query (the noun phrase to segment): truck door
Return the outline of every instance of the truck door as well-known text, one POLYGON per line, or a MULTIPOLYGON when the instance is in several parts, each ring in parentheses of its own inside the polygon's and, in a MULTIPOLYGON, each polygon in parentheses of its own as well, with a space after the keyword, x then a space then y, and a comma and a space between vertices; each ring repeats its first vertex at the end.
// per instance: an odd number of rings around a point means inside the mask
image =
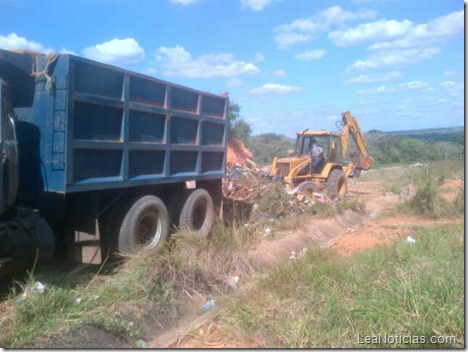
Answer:
POLYGON ((18 143, 16 137, 14 117, 9 92, 9 85, 4 81, 0 79, 0 95, 1 99, 0 110, 1 115, 0 124, 0 214, 7 210, 14 202, 17 194, 19 178, 18 161, 18 143))

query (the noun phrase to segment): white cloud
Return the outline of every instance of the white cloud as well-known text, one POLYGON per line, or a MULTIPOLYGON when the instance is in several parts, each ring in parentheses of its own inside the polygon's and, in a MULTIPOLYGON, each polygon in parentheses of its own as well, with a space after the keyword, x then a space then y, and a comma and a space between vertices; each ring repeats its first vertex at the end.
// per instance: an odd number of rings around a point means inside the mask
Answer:
POLYGON ((143 72, 148 75, 153 76, 157 76, 155 75, 159 72, 158 71, 156 68, 152 67, 148 67, 144 69, 143 72))
POLYGON ((243 9, 249 9, 253 11, 260 11, 264 9, 266 7, 272 4, 272 3, 280 1, 281 0, 240 0, 242 10, 243 9))
POLYGON ((83 53, 85 57, 98 61, 118 65, 122 65, 136 63, 142 61, 145 56, 144 49, 142 49, 136 40, 132 38, 119 39, 115 39, 83 49, 83 53))
POLYGON ((242 80, 241 80, 238 78, 232 78, 234 79, 230 79, 227 83, 227 86, 230 87, 237 87, 242 85, 243 84, 242 80))
POLYGON ((283 95, 291 93, 303 91, 304 89, 301 87, 299 87, 284 85, 269 83, 251 90, 251 93, 257 95, 283 95))
POLYGON ((401 77, 401 73, 397 71, 392 71, 390 72, 385 73, 369 74, 363 74, 358 76, 352 77, 346 80, 345 79, 345 83, 361 83, 388 82, 396 79, 401 77))
POLYGON ((421 48, 398 50, 383 51, 371 55, 365 60, 356 60, 349 69, 376 69, 395 66, 400 67, 420 62, 431 58, 440 52, 440 48, 429 47, 431 48, 421 48))
POLYGON ((308 34, 292 32, 280 32, 274 38, 278 45, 278 48, 282 49, 285 48, 289 47, 296 44, 308 42, 312 40, 313 38, 312 34, 308 34))
POLYGON ((409 21, 381 20, 359 25, 353 28, 333 32, 329 34, 329 38, 338 46, 345 46, 359 44, 367 42, 372 44, 367 49, 372 52, 366 59, 355 61, 349 69, 376 69, 395 66, 401 67, 431 59, 441 51, 440 47, 448 40, 463 33, 464 27, 464 11, 459 11, 442 16, 423 24, 416 25, 409 21))
POLYGON ((284 24, 279 26, 274 29, 275 34, 274 38, 279 48, 286 48, 292 45, 303 42, 307 42, 316 38, 322 33, 328 30, 333 26, 342 24, 349 21, 361 19, 367 19, 375 17, 376 13, 374 11, 362 10, 355 12, 344 11, 340 6, 332 6, 310 17, 304 18, 299 18, 288 24, 284 24))
POLYGON ((411 48, 432 45, 442 43, 450 38, 463 33, 464 29, 464 11, 460 11, 458 12, 454 12, 448 15, 439 17, 427 23, 411 27, 407 34, 403 38, 392 41, 377 43, 369 47, 370 50, 377 50, 403 48, 411 48))
POLYGON ((444 71, 443 75, 446 77, 455 77, 459 75, 459 72, 455 70, 448 70, 444 71))
POLYGON ((166 76, 176 76, 192 78, 232 77, 247 74, 255 74, 260 71, 256 64, 235 60, 231 54, 224 53, 216 54, 209 54, 203 55, 196 59, 192 58, 190 53, 180 46, 170 47, 160 47, 155 56, 156 60, 162 67, 166 76))
POLYGON ((409 81, 411 82, 401 83, 396 85, 392 85, 386 86, 387 85, 382 85, 376 88, 360 90, 356 93, 359 95, 374 94, 391 93, 405 91, 411 91, 428 92, 433 90, 429 83, 421 81, 409 81))
POLYGON ((445 81, 441 83, 441 86, 451 95, 459 95, 457 94, 464 91, 464 83, 460 83, 452 81, 445 81))
POLYGON ((285 70, 279 69, 281 70, 277 70, 273 72, 273 75, 280 77, 284 77, 288 75, 287 74, 285 70))
POLYGON ((264 61, 265 59, 264 55, 260 53, 257 53, 255 56, 253 61, 257 63, 264 61))
POLYGON ((300 60, 308 61, 315 60, 322 58, 325 55, 326 51, 322 49, 317 49, 313 50, 310 50, 296 55, 296 59, 297 58, 300 60))
POLYGON ((64 48, 63 47, 60 51, 61 54, 65 54, 78 55, 75 52, 64 48))
POLYGON ((412 26, 412 22, 408 20, 401 21, 381 19, 377 21, 358 25, 357 27, 344 30, 340 30, 329 33, 328 37, 336 46, 346 46, 358 44, 366 42, 386 40, 401 37, 409 32, 412 26))
POLYGON ((444 98, 427 98, 429 99, 424 99, 425 104, 434 105, 439 105, 444 104, 444 105, 448 103, 449 102, 448 99, 444 98))
POLYGON ((6 36, 0 35, 0 48, 9 50, 12 49, 24 49, 31 50, 43 53, 47 53, 52 51, 53 49, 47 48, 40 43, 34 41, 28 40, 26 38, 18 36, 17 34, 12 32, 6 36))
POLYGON ((188 5, 198 2, 200 0, 171 0, 171 1, 173 4, 188 5))

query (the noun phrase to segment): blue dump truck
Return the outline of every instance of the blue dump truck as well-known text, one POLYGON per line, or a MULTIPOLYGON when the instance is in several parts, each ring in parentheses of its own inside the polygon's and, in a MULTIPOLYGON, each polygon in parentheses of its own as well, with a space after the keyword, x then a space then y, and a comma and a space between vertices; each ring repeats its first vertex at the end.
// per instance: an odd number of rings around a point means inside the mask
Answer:
POLYGON ((200 236, 208 235, 214 222, 222 215, 222 179, 225 173, 226 153, 226 118, 228 101, 225 96, 210 94, 72 55, 52 53, 47 55, 26 51, 0 50, 0 95, 1 99, 0 142, 0 274, 4 276, 23 270, 37 262, 43 262, 51 259, 57 246, 65 245, 72 260, 98 264, 112 251, 127 253, 143 250, 154 250, 161 246, 174 226, 185 228, 200 236))

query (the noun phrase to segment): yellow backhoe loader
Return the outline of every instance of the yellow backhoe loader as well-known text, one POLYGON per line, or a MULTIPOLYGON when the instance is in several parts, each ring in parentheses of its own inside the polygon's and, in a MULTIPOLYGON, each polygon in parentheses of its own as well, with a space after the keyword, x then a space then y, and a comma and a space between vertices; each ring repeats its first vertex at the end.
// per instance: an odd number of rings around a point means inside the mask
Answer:
POLYGON ((342 119, 338 122, 342 132, 336 132, 321 130, 312 131, 308 130, 297 133, 295 156, 280 159, 275 156, 272 166, 272 177, 283 181, 294 187, 298 185, 299 191, 319 191, 326 190, 331 197, 344 197, 347 192, 347 177, 357 176, 361 170, 369 170, 375 160, 368 153, 366 143, 356 118, 348 111, 342 113, 342 119), (323 151, 323 157, 321 165, 313 168, 312 148, 314 144, 319 144, 323 151), (348 150, 348 144, 350 134, 356 145, 358 151, 350 154, 352 162, 345 162, 348 150))

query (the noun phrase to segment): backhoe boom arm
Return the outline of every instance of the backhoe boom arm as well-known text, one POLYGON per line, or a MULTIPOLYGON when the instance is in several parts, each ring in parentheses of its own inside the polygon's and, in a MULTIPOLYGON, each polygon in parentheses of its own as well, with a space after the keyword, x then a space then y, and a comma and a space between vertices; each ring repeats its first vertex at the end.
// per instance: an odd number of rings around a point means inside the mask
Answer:
POLYGON ((368 170, 373 166, 374 160, 368 153, 367 147, 364 138, 363 134, 355 117, 351 115, 350 111, 346 111, 342 113, 342 120, 343 126, 342 135, 343 156, 345 156, 348 148, 349 135, 351 135, 358 149, 359 154, 351 156, 354 167, 358 170, 368 170))

